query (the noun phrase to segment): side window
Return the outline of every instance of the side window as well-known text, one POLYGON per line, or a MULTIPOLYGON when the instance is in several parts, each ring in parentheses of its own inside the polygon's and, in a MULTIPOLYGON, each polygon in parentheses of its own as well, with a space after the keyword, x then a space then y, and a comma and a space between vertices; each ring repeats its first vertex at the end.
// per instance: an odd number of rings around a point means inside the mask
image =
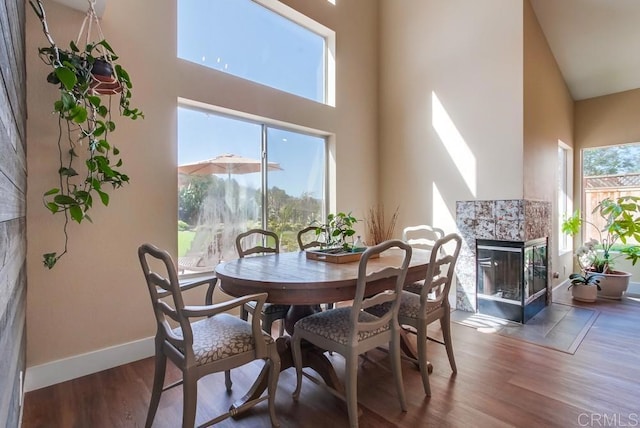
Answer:
POLYGON ((572 214, 573 210, 572 206, 573 196, 573 182, 572 178, 573 174, 572 150, 568 146, 559 141, 558 150, 558 183, 557 187, 558 207, 558 235, 559 239, 558 246, 559 253, 569 252, 573 250, 572 237, 563 233, 561 229, 562 222, 572 214))

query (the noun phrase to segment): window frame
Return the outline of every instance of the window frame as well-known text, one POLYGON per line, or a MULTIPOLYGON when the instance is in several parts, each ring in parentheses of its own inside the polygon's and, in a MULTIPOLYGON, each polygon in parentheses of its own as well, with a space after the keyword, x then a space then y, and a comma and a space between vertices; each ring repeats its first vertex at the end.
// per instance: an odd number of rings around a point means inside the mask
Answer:
MULTIPOLYGON (((323 25, 293 8, 284 4, 277 0, 249 0, 252 2, 302 28, 318 36, 323 39, 322 67, 323 71, 322 92, 322 100, 307 97, 260 82, 243 77, 236 74, 214 68, 210 68, 219 72, 225 73, 246 81, 265 86, 278 91, 332 107, 336 107, 336 35, 335 31, 323 25)), ((198 62, 191 59, 180 57, 176 51, 176 57, 180 59, 202 65, 198 62)), ((179 44, 180 32, 180 21, 176 22, 177 30, 177 38, 179 44)))
MULTIPOLYGON (((267 129, 274 129, 301 134, 324 139, 323 189, 321 209, 321 218, 326 218, 330 205, 330 179, 329 175, 330 169, 330 144, 331 134, 326 132, 312 129, 289 123, 283 122, 207 104, 200 102, 179 97, 176 107, 176 115, 179 108, 189 109, 208 114, 220 116, 228 119, 241 121, 261 126, 261 202, 262 206, 261 219, 262 228, 268 229, 268 193, 269 187, 267 165, 269 161, 267 154, 268 143, 267 138, 267 129)), ((192 275, 188 273, 179 275, 179 277, 192 275)), ((176 139, 178 146, 180 141, 176 139)))
POLYGON ((564 163, 562 170, 564 177, 559 176, 556 185, 558 209, 558 251, 560 255, 573 252, 573 237, 562 232, 562 224, 565 219, 572 215, 573 211, 573 178, 574 174, 573 149, 562 141, 558 139, 558 153, 557 157, 558 169, 560 173, 560 161, 564 163), (564 153, 564 159, 560 159, 560 153, 564 153))
POLYGON ((325 40, 324 59, 324 93, 324 99, 323 104, 333 107, 336 107, 336 33, 332 30, 280 1, 276 0, 251 0, 254 2, 317 34, 325 40))

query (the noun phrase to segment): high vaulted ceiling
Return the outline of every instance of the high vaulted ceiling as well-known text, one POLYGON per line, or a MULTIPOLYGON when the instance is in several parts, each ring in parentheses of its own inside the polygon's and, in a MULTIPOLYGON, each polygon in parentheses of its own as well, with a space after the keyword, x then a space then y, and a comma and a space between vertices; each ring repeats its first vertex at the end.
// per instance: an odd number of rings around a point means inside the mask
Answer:
POLYGON ((530 0, 539 22, 574 100, 579 100, 633 89, 640 88, 640 0, 530 0))

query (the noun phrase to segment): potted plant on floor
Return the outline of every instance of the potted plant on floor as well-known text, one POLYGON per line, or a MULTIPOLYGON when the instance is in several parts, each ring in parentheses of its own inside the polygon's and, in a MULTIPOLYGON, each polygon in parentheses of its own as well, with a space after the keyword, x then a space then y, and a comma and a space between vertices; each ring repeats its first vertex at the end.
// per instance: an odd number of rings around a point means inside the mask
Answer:
POLYGON ((569 289, 571 290, 573 299, 578 301, 587 302, 595 302, 597 298, 597 293, 601 288, 599 284, 602 274, 596 273, 591 273, 584 271, 581 273, 572 273, 569 277, 570 282, 569 289))
POLYGON ((593 212, 601 216, 604 221, 603 229, 598 228, 595 224, 581 217, 579 211, 562 223, 562 231, 572 236, 576 235, 584 224, 590 225, 598 231, 600 239, 589 240, 576 251, 576 257, 583 273, 576 275, 598 274, 598 296, 603 298, 620 299, 628 286, 631 273, 620 271, 614 269, 615 258, 623 257, 630 260, 634 266, 640 257, 640 246, 636 243, 640 242, 640 198, 632 196, 623 196, 616 198, 605 198, 594 208, 593 212), (617 243, 621 241, 622 247, 617 243))

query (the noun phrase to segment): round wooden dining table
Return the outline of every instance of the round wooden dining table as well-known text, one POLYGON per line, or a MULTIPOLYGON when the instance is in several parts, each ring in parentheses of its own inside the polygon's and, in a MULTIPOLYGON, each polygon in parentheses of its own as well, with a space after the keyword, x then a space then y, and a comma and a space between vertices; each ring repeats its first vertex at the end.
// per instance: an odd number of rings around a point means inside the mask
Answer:
MULTIPOLYGON (((257 293, 268 292, 267 303, 291 305, 285 321, 288 333, 293 335, 293 326, 297 320, 318 310, 320 304, 353 300, 355 295, 359 262, 337 263, 308 259, 304 251, 243 258, 220 263, 215 270, 221 289, 226 293, 236 297, 257 293)), ((316 371, 328 386, 340 391, 344 389, 331 363, 324 354, 324 350, 311 346, 303 348, 303 365, 316 371)), ((413 249, 405 283, 417 282, 425 278, 430 255, 429 251, 413 249)), ((267 386, 267 370, 263 369, 250 391, 232 407, 238 408, 245 402, 260 397, 267 386)), ((400 264, 401 255, 392 249, 384 253, 378 259, 369 259, 368 268, 371 272, 387 266, 400 264)), ((289 336, 277 338, 277 347, 281 360, 281 371, 294 366, 289 336)), ((373 295, 390 287, 388 281, 382 280, 367 285, 367 295, 373 295)), ((414 348, 405 343, 402 350, 414 355, 414 348)))

